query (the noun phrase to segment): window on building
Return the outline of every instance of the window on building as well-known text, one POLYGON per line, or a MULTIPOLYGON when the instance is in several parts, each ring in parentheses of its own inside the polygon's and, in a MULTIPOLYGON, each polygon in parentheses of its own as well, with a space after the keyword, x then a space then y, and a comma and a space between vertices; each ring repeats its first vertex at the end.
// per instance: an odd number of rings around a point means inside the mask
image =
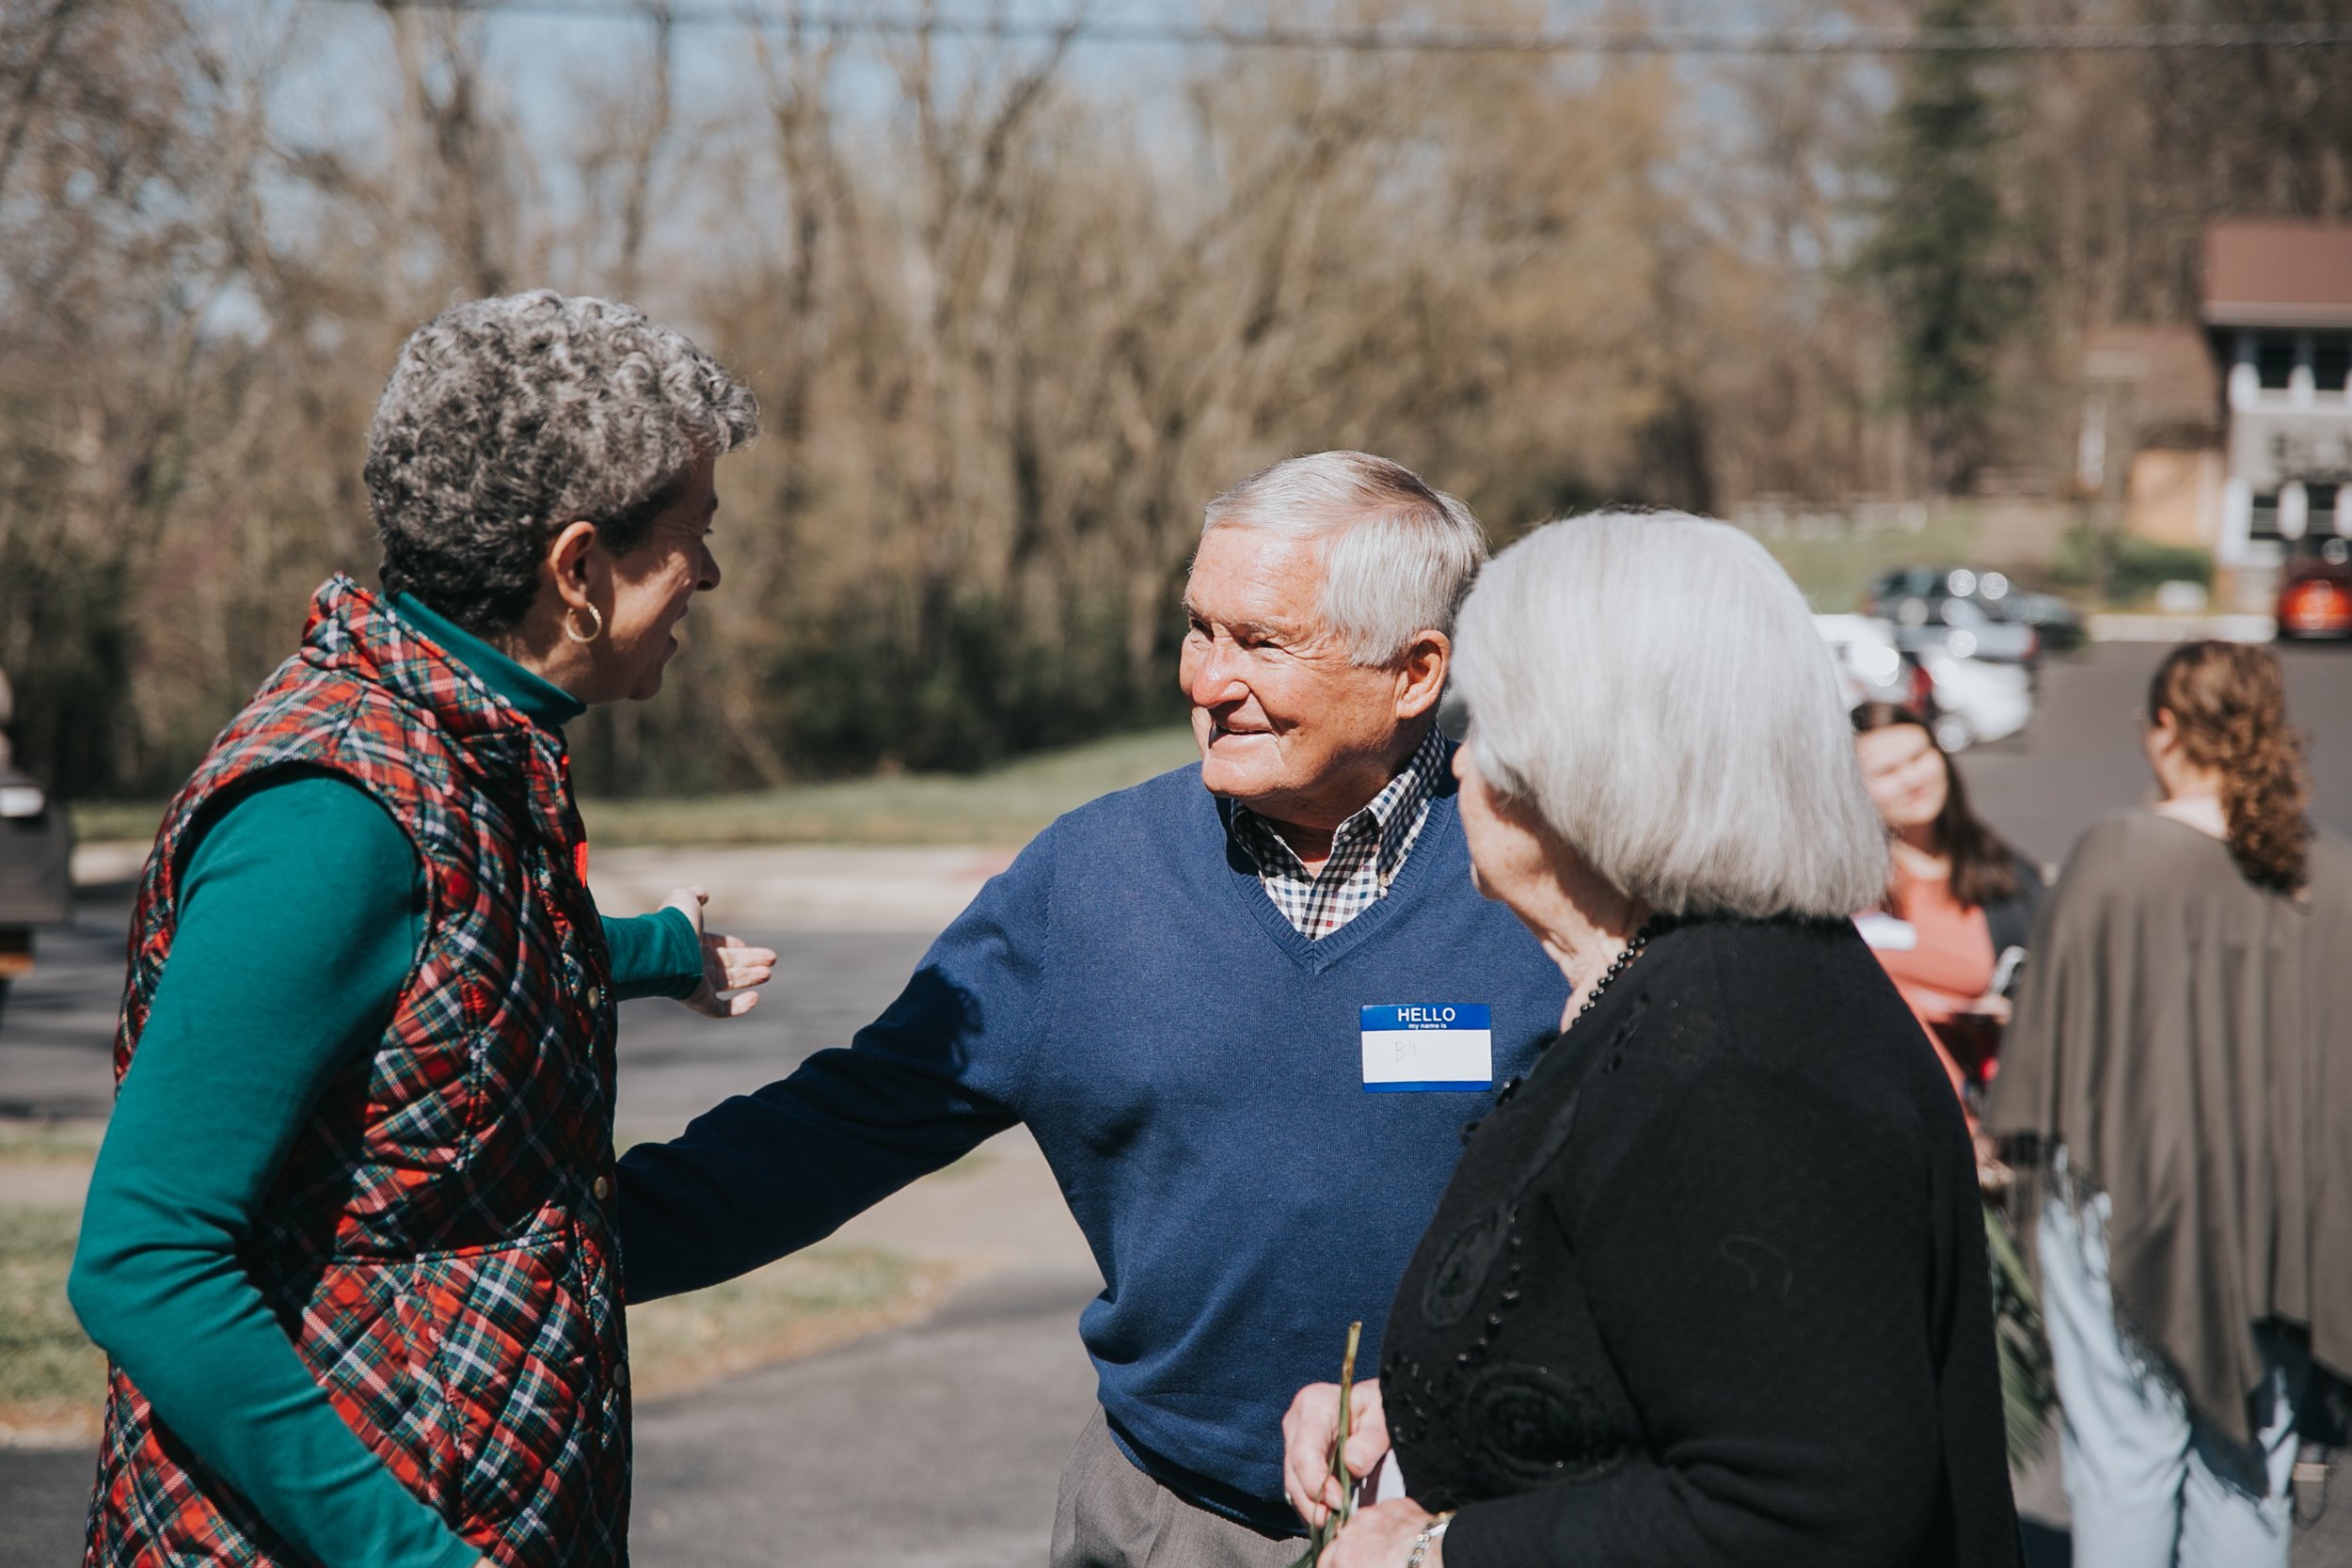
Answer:
POLYGON ((2254 361, 2260 387, 2268 389, 2285 389, 2288 386, 2296 361, 2295 340, 2291 333, 2261 333, 2254 336, 2254 361))
POLYGON ((2280 531, 2279 497, 2276 491, 2252 496, 2249 538, 2257 541, 2284 542, 2280 531))
POLYGON ((2317 542, 2336 536, 2337 507, 2342 490, 2338 484, 2306 483, 2308 509, 2305 539, 2315 546, 2317 542))
POLYGON ((2343 391, 2347 389, 2347 375, 2352 372, 2352 333, 2324 333, 2315 335, 2313 346, 2313 372, 2315 388, 2322 391, 2343 391))

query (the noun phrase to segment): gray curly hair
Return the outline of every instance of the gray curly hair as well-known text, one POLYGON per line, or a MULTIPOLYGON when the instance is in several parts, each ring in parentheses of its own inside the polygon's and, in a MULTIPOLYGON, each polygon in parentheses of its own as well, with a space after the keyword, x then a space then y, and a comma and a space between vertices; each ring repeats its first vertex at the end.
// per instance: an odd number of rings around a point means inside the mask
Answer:
POLYGON ((557 528, 575 519, 591 521, 606 548, 622 554, 641 544, 653 519, 679 496, 699 458, 733 451, 757 435, 760 411, 751 390, 688 339, 624 304, 540 291, 472 301, 437 315, 407 339, 376 405, 363 475, 383 549, 382 578, 386 593, 409 592, 461 626, 481 633, 502 631, 518 623, 535 596, 539 558, 557 528))

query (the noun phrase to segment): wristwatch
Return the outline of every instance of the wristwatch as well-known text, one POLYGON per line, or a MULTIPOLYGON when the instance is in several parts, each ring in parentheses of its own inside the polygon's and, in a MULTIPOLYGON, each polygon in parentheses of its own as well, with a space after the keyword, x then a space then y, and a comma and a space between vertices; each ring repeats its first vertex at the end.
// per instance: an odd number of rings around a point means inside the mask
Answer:
POLYGON ((1434 1517, 1416 1536, 1403 1568, 1421 1568, 1431 1545, 1444 1536, 1454 1515, 1454 1510, 1448 1510, 1434 1517))

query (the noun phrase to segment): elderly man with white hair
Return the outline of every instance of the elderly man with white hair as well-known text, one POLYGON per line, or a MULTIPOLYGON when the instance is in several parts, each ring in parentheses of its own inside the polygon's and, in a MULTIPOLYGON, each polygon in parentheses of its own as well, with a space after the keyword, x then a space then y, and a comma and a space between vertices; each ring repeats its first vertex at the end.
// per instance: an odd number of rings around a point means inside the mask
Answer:
MULTIPOLYGON (((1549 1562, 1631 1568, 2015 1568, 2020 1545, 2008 1476, 1976 1165, 1959 1106, 1922 1030, 1848 917, 1884 892, 1888 851, 1855 761, 1843 703, 1799 591, 1755 540, 1725 525, 1675 514, 1570 518, 1538 531, 1494 562, 1462 613, 1459 674, 1473 721, 1455 764, 1470 855, 1482 889, 1525 922, 1578 989, 1575 1013, 1478 1130, 1392 1299, 1377 1378, 1353 1401, 1345 1462, 1361 1475, 1393 1447, 1408 1496, 1358 1512, 1322 1559, 1322 1568, 1509 1568, 1549 1562)), ((1329 1472, 1338 1390, 1305 1388, 1288 1418, 1290 1490, 1317 1525, 1340 1500, 1329 1472)))
POLYGON ((1279 1418, 1293 1388, 1336 1365, 1350 1321, 1370 1323, 1363 1357, 1377 1355, 1379 1312, 1495 1084, 1525 1070, 1565 1001, 1567 986, 1523 927, 1474 894, 1438 706, 1448 674, 1454 617, 1486 550, 1470 511, 1395 464, 1359 452, 1327 452, 1274 465, 1211 502, 1188 582, 1182 671, 1202 761, 1070 813, 1040 835, 935 942, 899 999, 846 1048, 817 1053, 787 1079, 717 1106, 671 1144, 635 1148, 622 1162, 621 1229, 630 1301, 711 1285, 821 1239, 856 1212, 1016 1122, 1027 1124, 1051 1163, 1106 1282, 1079 1323, 1099 1374, 1101 1408, 1069 1458, 1053 1537, 1056 1567, 1288 1564, 1299 1526, 1282 1497, 1279 1418))

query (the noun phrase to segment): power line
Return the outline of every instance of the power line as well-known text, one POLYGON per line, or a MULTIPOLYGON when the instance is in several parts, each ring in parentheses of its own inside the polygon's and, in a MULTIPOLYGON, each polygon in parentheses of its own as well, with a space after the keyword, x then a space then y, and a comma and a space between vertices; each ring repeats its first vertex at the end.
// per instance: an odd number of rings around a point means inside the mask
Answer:
POLYGON ((739 26, 866 38, 957 38, 1000 42, 1070 42, 1120 46, 1201 47, 1375 53, 1666 55, 1858 55, 2124 53, 2352 48, 2352 25, 2305 24, 2229 25, 1999 26, 1933 29, 1863 26, 1835 31, 1699 27, 1398 28, 1372 25, 1220 24, 1107 20, 1061 22, 1000 16, 985 17, 701 4, 588 5, 576 0, 332 0, 379 8, 623 22, 661 18, 681 26, 739 26))

